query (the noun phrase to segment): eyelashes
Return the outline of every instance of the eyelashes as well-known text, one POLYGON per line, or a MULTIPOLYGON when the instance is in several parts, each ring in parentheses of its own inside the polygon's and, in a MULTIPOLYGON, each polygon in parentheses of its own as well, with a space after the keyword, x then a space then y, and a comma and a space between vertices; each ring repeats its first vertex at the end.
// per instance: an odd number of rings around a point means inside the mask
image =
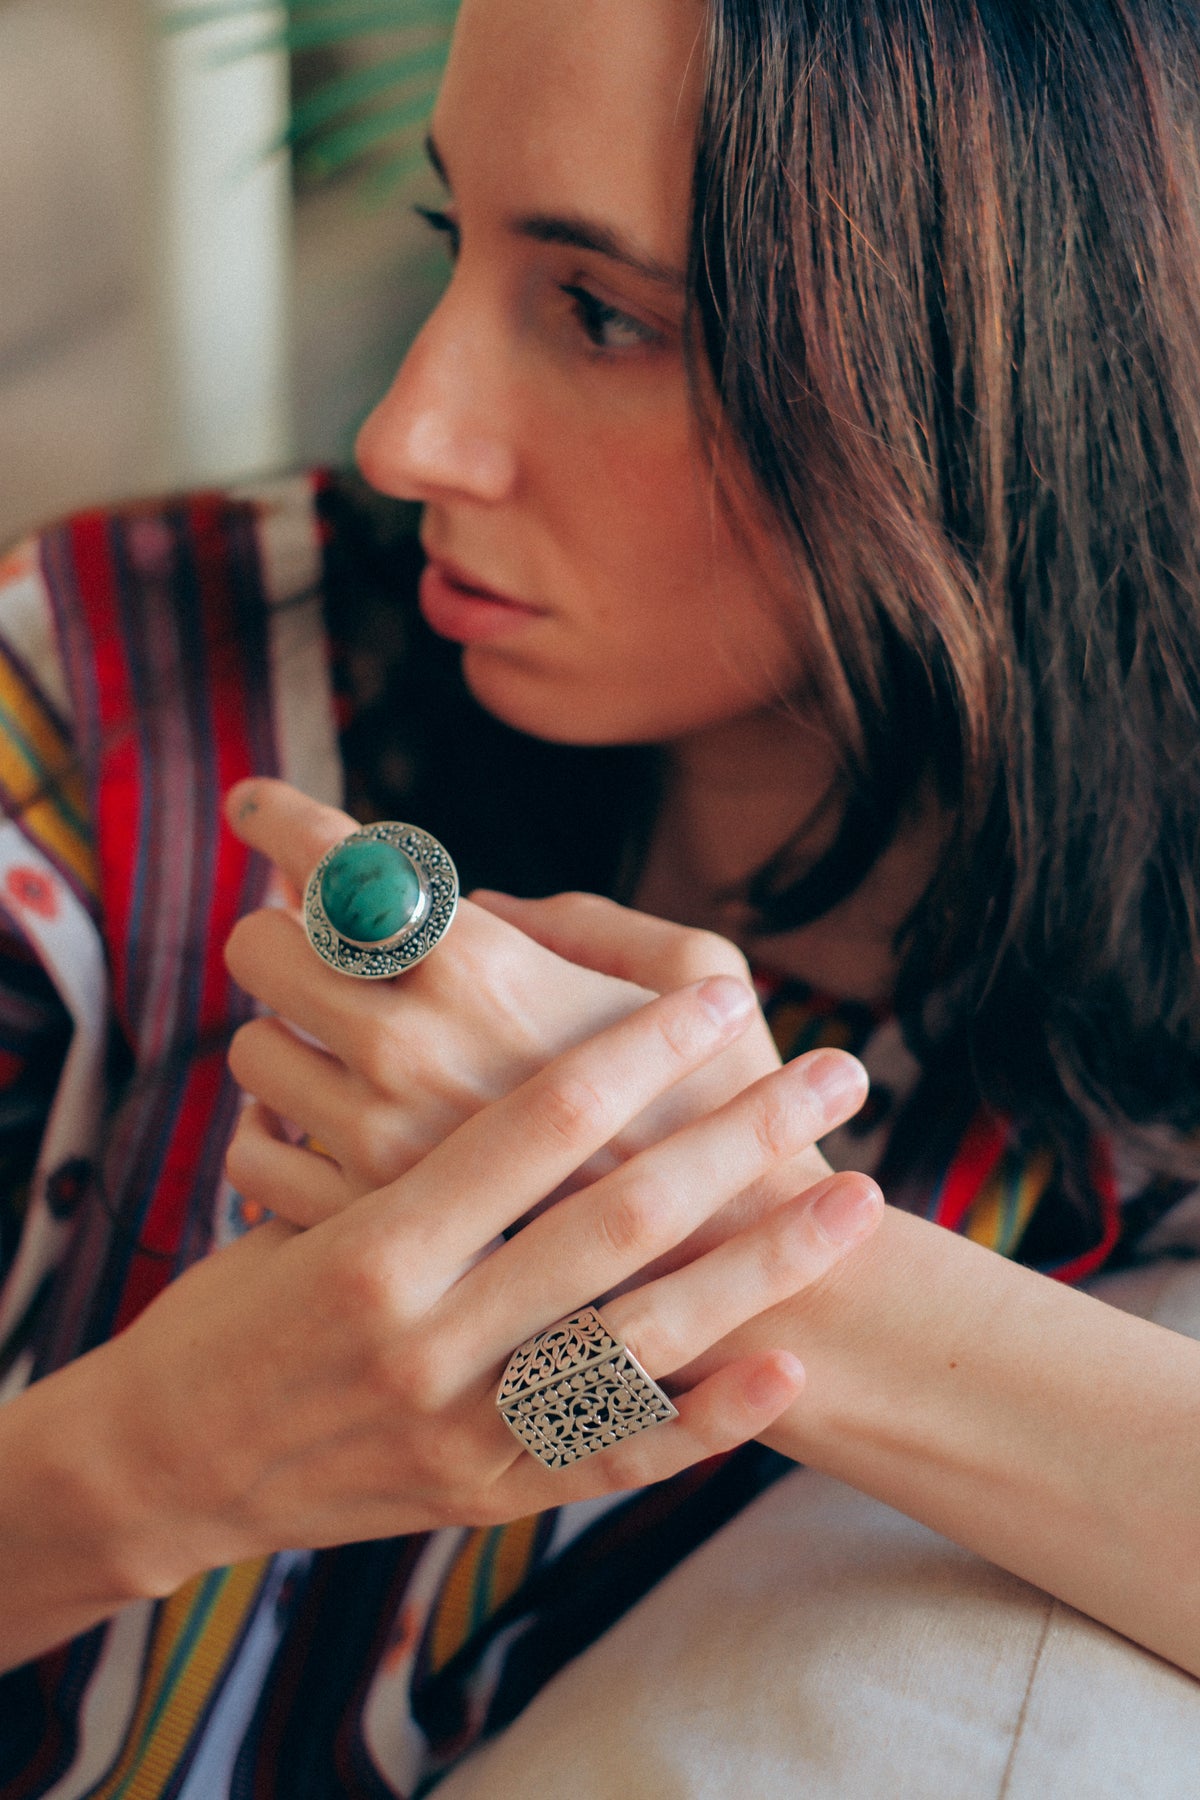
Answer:
POLYGON ((576 284, 563 285, 562 291, 572 302, 581 325, 590 342, 597 348, 610 351, 641 348, 657 341, 658 334, 638 320, 605 302, 586 288, 576 284))
MULTIPOLYGON (((571 303, 572 310, 582 332, 592 349, 609 355, 652 348, 660 342, 660 333, 651 326, 605 301, 581 283, 561 284, 560 291, 571 303)), ((413 206, 413 213, 434 233, 443 240, 451 263, 457 259, 461 244, 459 223, 445 210, 418 204, 413 206)))
POLYGON ((460 232, 456 221, 446 211, 417 204, 412 210, 432 231, 443 239, 452 260, 457 257, 460 244, 460 232))

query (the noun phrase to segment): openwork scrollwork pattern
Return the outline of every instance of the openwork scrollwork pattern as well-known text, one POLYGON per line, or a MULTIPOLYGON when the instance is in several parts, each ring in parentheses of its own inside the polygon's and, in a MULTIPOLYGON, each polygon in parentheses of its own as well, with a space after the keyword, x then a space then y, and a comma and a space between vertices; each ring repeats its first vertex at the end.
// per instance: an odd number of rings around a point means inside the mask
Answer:
POLYGON ((597 1311, 589 1306, 571 1315, 516 1349, 507 1366, 495 1400, 506 1422, 527 1449, 549 1468, 562 1467, 644 1429, 678 1416, 672 1402, 623 1345, 609 1333, 597 1311))

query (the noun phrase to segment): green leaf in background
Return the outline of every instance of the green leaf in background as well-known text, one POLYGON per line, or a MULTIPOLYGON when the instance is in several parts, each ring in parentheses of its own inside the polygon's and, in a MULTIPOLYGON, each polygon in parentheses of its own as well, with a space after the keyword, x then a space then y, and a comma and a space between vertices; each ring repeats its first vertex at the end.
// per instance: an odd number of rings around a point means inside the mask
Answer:
POLYGON ((366 197, 381 200, 420 166, 420 142, 445 60, 458 0, 210 0, 173 9, 163 23, 172 32, 239 20, 263 20, 263 32, 222 48, 213 59, 220 62, 266 51, 288 51, 292 63, 293 95, 290 117, 281 141, 294 149, 300 179, 319 182, 352 169, 366 176, 366 197))

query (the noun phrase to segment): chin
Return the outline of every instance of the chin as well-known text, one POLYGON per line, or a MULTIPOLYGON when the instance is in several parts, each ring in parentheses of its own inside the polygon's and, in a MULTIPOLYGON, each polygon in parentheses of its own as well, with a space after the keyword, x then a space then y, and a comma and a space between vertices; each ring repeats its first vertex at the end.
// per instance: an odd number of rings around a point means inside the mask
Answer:
POLYGON ((639 731, 633 723, 617 716, 617 709, 603 704, 594 691, 540 678, 469 646, 465 651, 462 665, 465 684, 478 704, 503 723, 527 735, 547 742, 578 746, 610 746, 658 741, 658 734, 650 729, 639 731))

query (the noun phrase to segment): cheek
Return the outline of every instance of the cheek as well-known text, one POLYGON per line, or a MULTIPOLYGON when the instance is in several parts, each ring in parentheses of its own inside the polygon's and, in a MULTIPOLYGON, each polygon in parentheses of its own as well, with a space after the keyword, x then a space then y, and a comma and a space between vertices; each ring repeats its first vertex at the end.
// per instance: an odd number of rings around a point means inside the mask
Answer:
POLYGON ((710 478, 686 426, 664 429, 658 420, 640 429, 592 428, 577 466, 558 469, 553 478, 561 499, 562 543, 572 543, 595 573, 597 618, 624 612, 626 625, 653 632, 656 622, 667 624, 662 615, 684 605, 697 622, 714 599, 716 566, 728 563, 723 530, 715 518, 710 478), (657 595, 657 605, 629 609, 630 594, 657 595))

